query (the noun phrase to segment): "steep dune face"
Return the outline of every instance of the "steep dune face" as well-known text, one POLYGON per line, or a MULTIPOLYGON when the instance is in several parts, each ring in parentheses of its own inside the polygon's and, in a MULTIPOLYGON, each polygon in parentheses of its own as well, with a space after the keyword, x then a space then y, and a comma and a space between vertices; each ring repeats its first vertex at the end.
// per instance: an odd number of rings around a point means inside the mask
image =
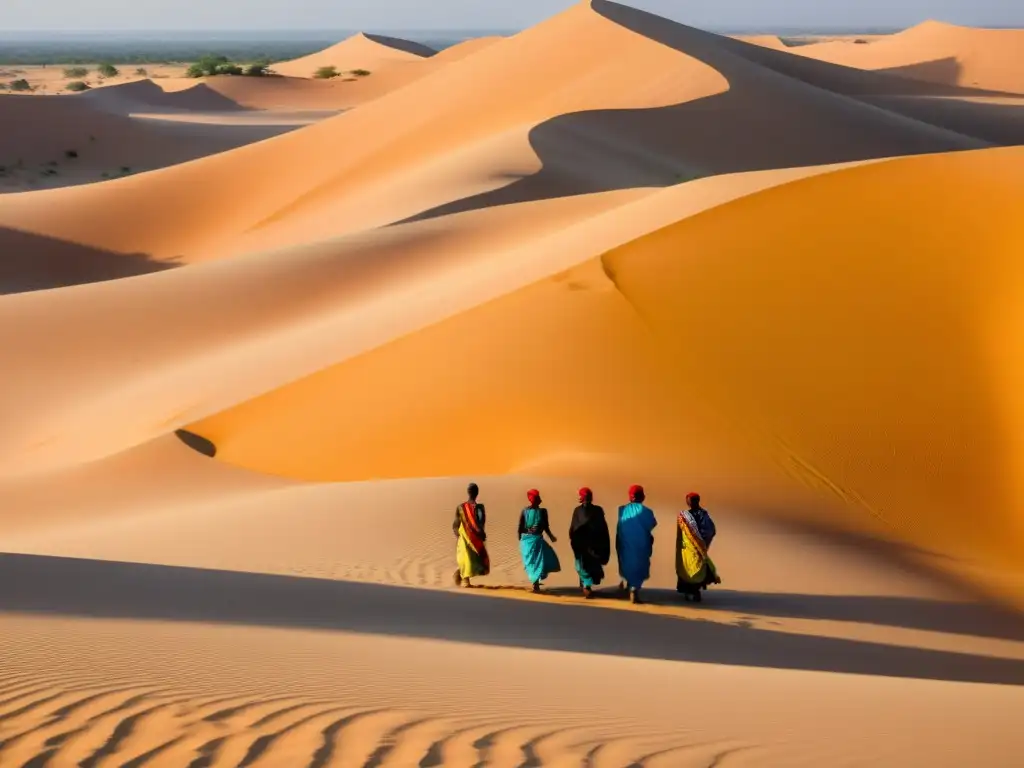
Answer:
POLYGON ((763 49, 666 22, 635 10, 597 1, 577 6, 536 28, 492 44, 382 98, 300 132, 126 183, 8 202, 0 211, 0 222, 36 233, 122 253, 145 253, 158 260, 198 261, 296 241, 327 237, 409 218, 530 200, 635 187, 666 186, 704 175, 984 146, 986 142, 910 120, 768 68, 735 52, 781 55, 820 74, 850 71, 763 49), (200 188, 219 199, 244 199, 246 204, 217 210, 187 191, 200 188), (168 199, 177 200, 175 220, 162 215, 168 199), (105 210, 118 210, 118 227, 111 226, 105 210), (573 40, 572 56, 566 53, 566 40, 573 40))
MULTIPOLYGON (((1024 341, 1017 334, 1022 273, 1015 255, 1024 235, 1011 208, 1020 195, 1024 153, 1013 149, 892 161, 799 181, 723 206, 608 253, 601 261, 546 280, 200 423, 193 428, 218 444, 224 460, 274 474, 332 479, 511 471, 556 455, 609 457, 627 454, 653 471, 687 465, 690 477, 724 495, 777 487, 785 476, 794 494, 855 508, 914 541, 941 548, 964 542, 1005 562, 1024 551, 1021 520, 1021 369, 1012 352, 1024 341), (970 533, 955 523, 964 508, 975 509, 970 533), (811 206, 819 213, 811 223, 803 213, 811 206)), ((796 496, 768 496, 762 506, 789 505, 796 496)))
POLYGON ((389 37, 359 33, 333 46, 305 57, 273 64, 271 68, 278 74, 293 77, 311 77, 319 67, 333 66, 340 72, 364 69, 373 72, 392 66, 415 62, 434 55, 435 51, 418 43, 389 37))
POLYGON ((1024 94, 1024 72, 1019 63, 1020 50, 1024 47, 1024 30, 983 29, 960 27, 935 21, 928 21, 897 34, 863 44, 848 42, 829 42, 796 47, 790 50, 796 54, 859 69, 888 72, 903 77, 947 85, 964 86, 1011 93, 1024 94))
POLYGON ((775 443, 778 459, 798 480, 875 515, 914 539, 955 549, 957 540, 1010 562, 1022 552, 1021 366, 1012 353, 1022 342, 1019 310, 1024 273, 1015 254, 1024 236, 1019 218, 1010 213, 1023 191, 1020 174, 1024 155, 1018 148, 988 152, 893 161, 814 178, 745 199, 656 234, 605 257, 617 285, 663 340, 665 357, 700 365, 703 398, 722 407, 775 443), (798 213, 813 198, 820 216, 812 225, 798 213), (974 509, 970 533, 957 523, 966 508, 974 509), (745 245, 756 236, 757 250, 745 245), (685 303, 670 299, 685 293, 685 303))

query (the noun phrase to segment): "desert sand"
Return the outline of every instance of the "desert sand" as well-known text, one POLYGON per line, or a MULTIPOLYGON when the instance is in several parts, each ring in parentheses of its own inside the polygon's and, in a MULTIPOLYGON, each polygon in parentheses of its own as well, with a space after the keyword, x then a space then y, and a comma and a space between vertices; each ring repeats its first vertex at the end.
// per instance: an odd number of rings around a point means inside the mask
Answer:
POLYGON ((836 62, 765 41, 723 38, 604 0, 590 0, 513 37, 471 41, 434 55, 397 40, 357 35, 275 77, 138 81, 59 98, 0 96, 2 150, 68 175, 53 188, 0 194, 0 415, 0 764, 27 766, 626 766, 1015 765, 1024 745, 1018 722, 1024 703, 1024 368, 1021 364, 1024 124, 1013 85, 1024 53, 976 66, 978 82, 908 76, 889 67, 836 62), (578 486, 588 484, 611 517, 638 481, 659 521, 646 604, 633 606, 619 597, 614 559, 595 601, 581 599, 566 533, 578 486), (724 579, 696 606, 675 594, 674 515, 696 488, 719 526, 712 552, 724 579), (563 567, 533 596, 520 563, 515 527, 529 487, 542 489, 563 567), (487 506, 492 573, 456 590, 452 515, 472 479, 487 506), (372 71, 362 79, 310 80, 310 65, 372 71), (92 170, 132 162, 133 172, 105 180, 65 170, 73 160, 92 170))
POLYGON ((1024 43, 1024 30, 967 28, 930 20, 894 35, 856 40, 831 40, 793 47, 791 52, 825 61, 862 69, 887 72, 921 80, 1024 95, 1024 73, 1019 62, 1020 51, 1024 43))

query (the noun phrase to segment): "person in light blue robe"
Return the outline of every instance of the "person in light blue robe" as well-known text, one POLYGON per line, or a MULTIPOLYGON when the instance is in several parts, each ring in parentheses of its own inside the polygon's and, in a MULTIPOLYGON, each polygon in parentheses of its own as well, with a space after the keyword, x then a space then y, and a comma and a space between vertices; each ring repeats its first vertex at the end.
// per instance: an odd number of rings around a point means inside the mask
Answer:
POLYGON ((521 556, 527 576, 532 584, 534 592, 539 592, 541 583, 551 574, 561 570, 559 559, 553 548, 544 539, 545 533, 553 543, 557 541, 550 529, 547 510, 540 506, 542 500, 538 491, 531 488, 527 495, 531 505, 523 509, 520 518, 518 530, 521 556))
POLYGON ((639 592, 644 582, 650 578, 650 563, 653 551, 654 538, 653 531, 658 524, 653 511, 643 504, 645 499, 644 488, 635 484, 629 491, 630 503, 619 508, 616 532, 616 551, 621 579, 620 588, 628 592, 631 603, 640 603, 639 592))

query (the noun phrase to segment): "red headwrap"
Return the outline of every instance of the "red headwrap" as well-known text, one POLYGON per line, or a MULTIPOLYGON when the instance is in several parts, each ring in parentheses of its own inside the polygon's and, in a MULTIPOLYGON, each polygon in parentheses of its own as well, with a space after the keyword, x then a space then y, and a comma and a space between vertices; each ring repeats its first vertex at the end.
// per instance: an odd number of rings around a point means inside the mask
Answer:
POLYGON ((535 489, 527 490, 527 497, 532 506, 536 504, 540 501, 540 495, 539 491, 535 489))
POLYGON ((584 503, 588 502, 592 500, 593 496, 591 489, 585 487, 580 488, 578 493, 580 502, 584 503))
POLYGON ((645 496, 643 487, 639 485, 632 485, 629 489, 629 498, 631 502, 640 502, 645 496))
POLYGON ((686 503, 689 505, 693 500, 700 501, 700 494, 695 492, 691 492, 686 495, 686 503))

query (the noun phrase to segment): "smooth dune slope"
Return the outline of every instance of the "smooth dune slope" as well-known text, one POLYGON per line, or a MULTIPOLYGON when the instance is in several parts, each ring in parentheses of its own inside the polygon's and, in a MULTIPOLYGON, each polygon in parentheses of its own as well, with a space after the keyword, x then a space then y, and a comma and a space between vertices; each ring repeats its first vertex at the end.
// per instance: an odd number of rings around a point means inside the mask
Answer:
MULTIPOLYGON (((847 69, 784 55, 816 76, 813 83, 781 73, 736 53, 782 54, 677 25, 620 5, 598 1, 578 6, 530 30, 495 43, 368 104, 292 134, 140 178, 99 187, 3 201, 0 224, 117 253, 143 253, 160 262, 187 263, 269 247, 334 236, 400 220, 527 200, 638 187, 661 187, 712 174, 866 159, 886 156, 986 146, 988 142, 924 124, 821 88, 825 75, 846 86, 847 69), (200 188, 216 199, 245 199, 245 205, 213 207, 188 192, 200 188), (163 214, 169 198, 177 201, 174 219, 163 214), (565 59, 566 40, 573 40, 573 57, 565 59), (753 141, 749 126, 757 123, 759 141, 753 141), (110 224, 111 210, 118 210, 117 227, 110 224)), ((872 87, 872 74, 852 72, 872 87)))
MULTIPOLYGON (((701 607, 679 605, 671 596, 674 554, 659 529, 648 606, 632 607, 606 596, 585 606, 576 596, 571 569, 552 577, 550 595, 535 598, 515 588, 524 582, 514 530, 524 487, 541 486, 559 536, 567 527, 576 481, 526 475, 475 477, 485 489, 494 572, 469 594, 445 593, 452 569, 451 500, 468 478, 337 484, 302 484, 262 477, 197 456, 171 437, 67 474, 38 478, 33 491, 0 480, 0 528, 9 554, 0 555, 0 580, 17 586, 0 592, 0 647, 8 664, 0 671, 3 761, 70 766, 100 762, 216 766, 301 764, 394 766, 489 764, 511 768, 529 757, 537 765, 704 766, 718 758, 739 766, 821 764, 840 754, 849 762, 900 766, 926 755, 932 765, 953 766, 980 757, 997 766, 1021 743, 1013 720, 1024 690, 1024 643, 1019 619, 978 605, 951 585, 881 556, 862 540, 842 541, 715 510, 724 534, 715 546, 730 583, 701 607), (698 728, 679 728, 677 712, 694 693, 719 714, 698 728), (482 699, 449 682, 467 673, 488 692, 482 699), (892 739, 863 739, 862 730, 896 726, 892 739), (12 504, 33 505, 31 520, 7 513, 12 504), (537 699, 536 679, 560 695, 537 699), (70 494, 59 504, 58 483, 70 494)), ((681 494, 659 483, 649 501, 667 524, 681 494)), ((623 493, 620 482, 594 482, 598 500, 612 506, 623 493)))
MULTIPOLYGON (((829 167, 713 177, 659 191, 631 190, 526 203, 397 226, 300 247, 257 253, 126 282, 110 281, 76 288, 73 292, 38 292, 9 297, 0 305, 0 335, 11 365, 2 406, 7 427, 0 442, 4 471, 13 472, 78 463, 120 451, 472 307, 574 265, 683 217, 763 188, 829 167), (188 313, 182 314, 182 296, 189 296, 188 313), (73 392, 65 386, 70 377, 79 382, 73 392)), ((98 270, 118 266, 117 255, 77 250, 72 256, 98 270)))
POLYGON ((595 454, 614 464, 620 453, 654 468, 687 465, 692 477, 728 496, 788 476, 793 487, 876 516, 912 541, 947 549, 958 539, 1011 565, 1022 549, 1020 364, 1015 360, 1021 273, 1014 255, 1024 235, 1012 209, 1020 194, 1021 149, 896 160, 823 175, 738 200, 627 245, 596 262, 531 286, 193 426, 218 445, 223 460, 275 474, 324 480, 507 472, 567 455, 586 468, 595 454), (980 507, 969 532, 952 527, 959 509, 980 507), (803 215, 813 199, 818 215, 812 224, 803 215))
POLYGON ((881 71, 923 81, 1019 94, 1024 94, 1024 68, 1020 64, 1020 52, 1024 46, 1024 29, 985 29, 961 27, 936 21, 928 21, 897 34, 883 37, 865 44, 842 41, 818 43, 789 49, 795 54, 846 66, 875 71, 881 71))
POLYGON ((311 77, 321 67, 334 66, 340 73, 362 68, 372 72, 391 66, 404 64, 432 56, 435 52, 428 47, 414 42, 385 36, 359 33, 333 46, 308 56, 273 64, 271 68, 279 74, 291 77, 311 77))

